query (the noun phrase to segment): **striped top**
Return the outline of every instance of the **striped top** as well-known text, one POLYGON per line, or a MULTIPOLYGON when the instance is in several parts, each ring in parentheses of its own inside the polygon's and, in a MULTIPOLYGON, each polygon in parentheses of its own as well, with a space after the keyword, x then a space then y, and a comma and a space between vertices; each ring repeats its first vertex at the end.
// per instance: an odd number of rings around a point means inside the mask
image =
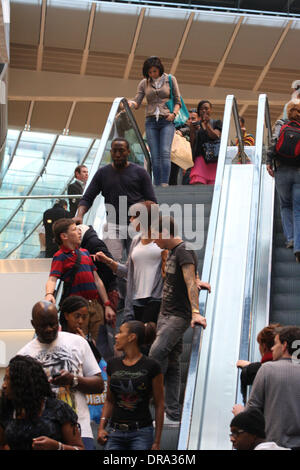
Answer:
POLYGON ((282 358, 276 361, 271 361, 266 363, 261 366, 255 378, 246 409, 253 407, 257 408, 264 413, 265 423, 266 440, 275 442, 280 446, 289 448, 300 447, 300 365, 299 361, 288 358, 282 358))
POLYGON ((61 246, 60 250, 55 253, 52 261, 50 275, 59 278, 57 279, 63 278, 64 281, 68 281, 69 276, 68 273, 73 267, 76 261, 78 251, 80 250, 81 256, 81 262, 75 275, 71 290, 70 295, 79 295, 89 300, 100 299, 94 278, 94 272, 96 268, 88 251, 82 248, 75 250, 69 250, 61 246))

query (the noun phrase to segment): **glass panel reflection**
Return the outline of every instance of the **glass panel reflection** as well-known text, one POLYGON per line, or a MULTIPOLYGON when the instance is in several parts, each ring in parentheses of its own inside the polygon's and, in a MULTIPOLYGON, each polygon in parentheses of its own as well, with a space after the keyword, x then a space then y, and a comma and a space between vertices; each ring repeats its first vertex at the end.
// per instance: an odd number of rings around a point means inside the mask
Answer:
MULTIPOLYGON (((66 194, 67 187, 73 178, 76 166, 83 163, 90 169, 95 157, 100 141, 87 138, 68 136, 57 136, 50 134, 23 132, 15 152, 14 157, 4 178, 0 193, 1 197, 36 195, 66 194)), ((38 257, 40 252, 39 231, 44 211, 54 205, 56 198, 42 199, 6 199, 0 200, 0 258, 30 258, 38 257)), ((18 133, 10 132, 6 151, 9 159, 13 153, 18 137, 18 133)))
MULTIPOLYGON (((88 138, 69 136, 60 136, 28 132, 23 132, 16 148, 14 157, 4 178, 0 192, 0 196, 38 196, 66 194, 68 185, 73 179, 76 166, 84 163, 90 171, 94 162, 101 167, 111 162, 110 148, 112 140, 116 137, 124 137, 130 144, 131 154, 129 160, 146 168, 150 171, 150 157, 133 115, 129 108, 126 100, 123 100, 116 114, 112 113, 112 120, 107 123, 107 128, 105 148, 98 156, 99 141, 88 138)), ((44 211, 54 205, 56 198, 40 199, 17 199, 11 200, 0 200, 0 258, 30 258, 40 256, 40 249, 39 234, 44 211)), ((10 146, 7 150, 8 154, 13 154, 13 141, 17 142, 17 136, 11 135, 10 146)))

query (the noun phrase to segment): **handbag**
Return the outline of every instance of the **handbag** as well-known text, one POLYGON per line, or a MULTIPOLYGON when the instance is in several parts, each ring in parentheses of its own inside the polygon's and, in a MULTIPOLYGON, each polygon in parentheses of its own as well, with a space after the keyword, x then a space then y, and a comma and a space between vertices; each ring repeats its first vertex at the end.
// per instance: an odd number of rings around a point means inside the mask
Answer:
POLYGON ((203 156, 206 163, 216 163, 218 159, 220 147, 220 141, 218 138, 217 140, 206 142, 203 145, 204 154, 203 156))
POLYGON ((190 143, 186 138, 182 136, 175 132, 172 144, 171 151, 171 162, 172 162, 184 170, 191 168, 194 164, 192 156, 192 151, 190 143))
MULTIPOLYGON (((174 124, 176 128, 183 126, 189 118, 189 112, 182 98, 183 97, 180 97, 181 103, 181 107, 174 121, 174 124)), ((174 109, 174 103, 173 88, 172 77, 170 73, 169 75, 170 96, 170 100, 166 102, 166 104, 170 111, 172 113, 174 109)))

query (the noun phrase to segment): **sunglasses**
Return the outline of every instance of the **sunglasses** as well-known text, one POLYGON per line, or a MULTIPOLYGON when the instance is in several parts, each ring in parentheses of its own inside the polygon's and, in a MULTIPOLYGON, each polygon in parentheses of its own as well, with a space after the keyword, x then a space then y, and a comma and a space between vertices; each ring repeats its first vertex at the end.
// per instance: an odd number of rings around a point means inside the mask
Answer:
POLYGON ((240 434, 247 432, 243 430, 238 430, 233 432, 232 432, 228 435, 231 437, 237 438, 240 434))

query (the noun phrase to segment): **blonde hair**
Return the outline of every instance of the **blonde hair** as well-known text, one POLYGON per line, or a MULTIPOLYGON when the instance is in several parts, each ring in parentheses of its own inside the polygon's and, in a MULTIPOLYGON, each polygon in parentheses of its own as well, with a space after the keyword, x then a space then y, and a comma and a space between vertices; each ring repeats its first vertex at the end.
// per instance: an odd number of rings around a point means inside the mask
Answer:
POLYGON ((300 106, 300 99, 294 99, 289 102, 288 101, 287 108, 287 113, 288 119, 292 119, 291 113, 295 108, 295 106, 300 106))

